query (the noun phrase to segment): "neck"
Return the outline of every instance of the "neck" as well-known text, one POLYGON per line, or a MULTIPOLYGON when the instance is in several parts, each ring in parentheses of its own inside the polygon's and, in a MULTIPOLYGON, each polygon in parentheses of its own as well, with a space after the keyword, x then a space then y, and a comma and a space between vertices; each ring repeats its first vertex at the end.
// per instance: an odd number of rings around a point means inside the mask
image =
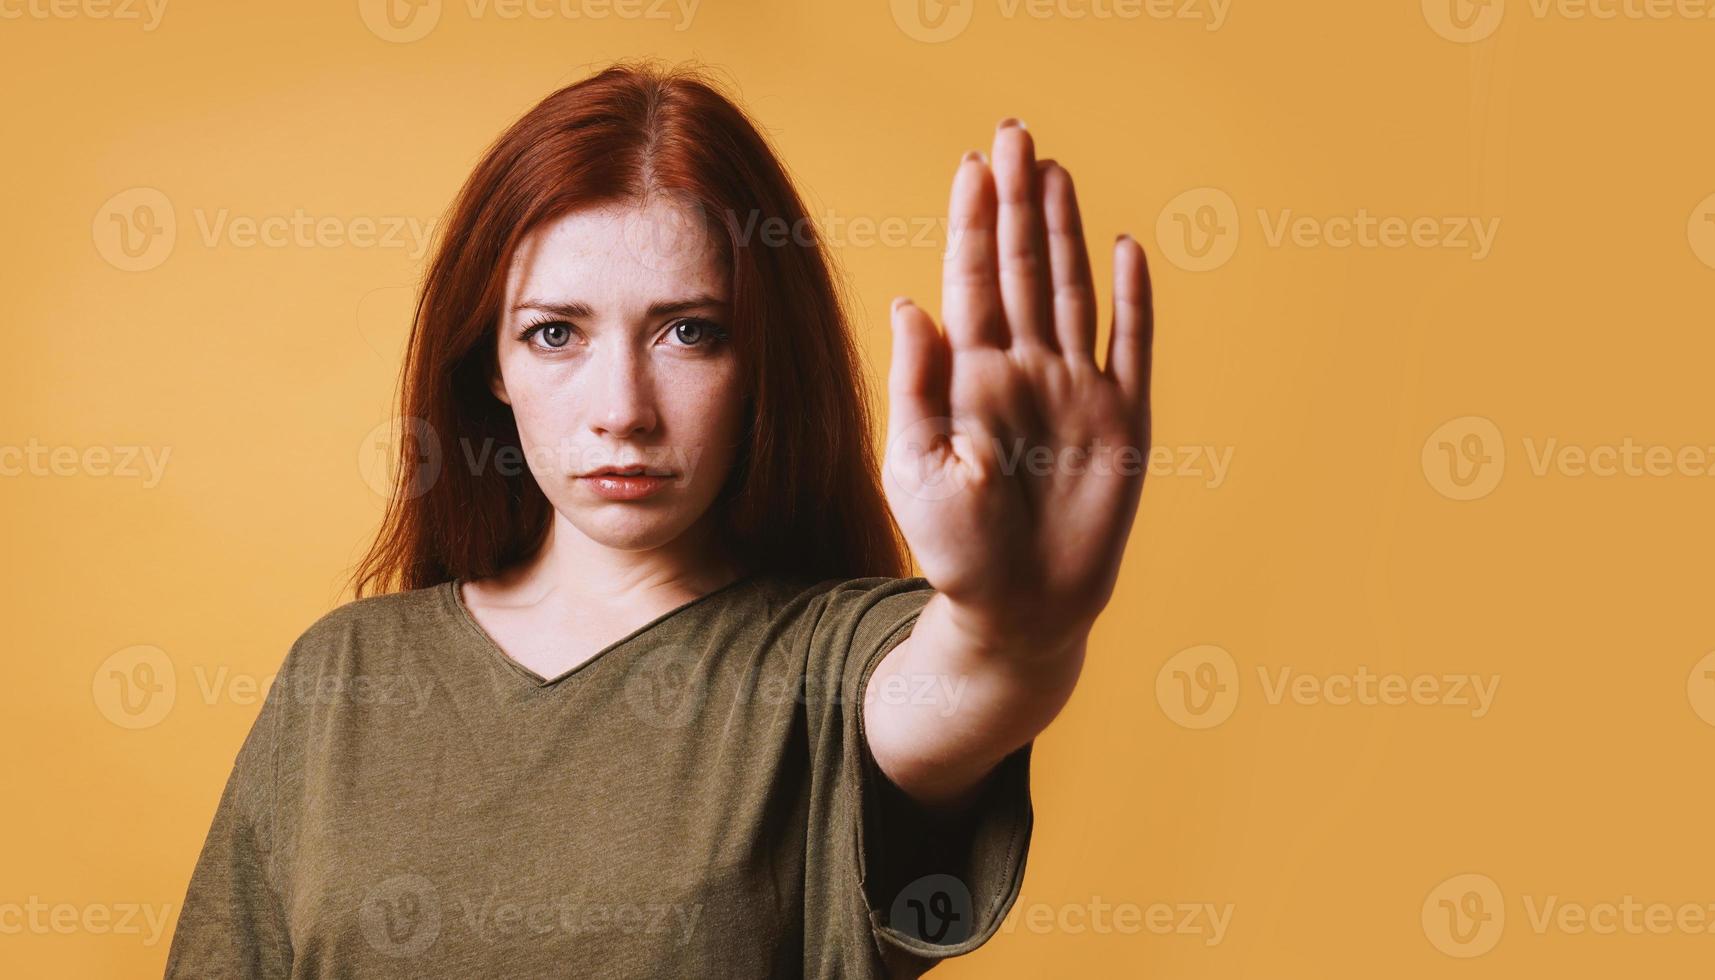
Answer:
POLYGON ((632 600, 647 596, 670 602, 686 601, 729 584, 743 574, 739 566, 720 553, 711 521, 713 510, 671 542, 656 548, 632 551, 613 548, 595 542, 556 512, 543 545, 532 558, 498 577, 494 583, 528 601, 553 595, 573 602, 632 600))

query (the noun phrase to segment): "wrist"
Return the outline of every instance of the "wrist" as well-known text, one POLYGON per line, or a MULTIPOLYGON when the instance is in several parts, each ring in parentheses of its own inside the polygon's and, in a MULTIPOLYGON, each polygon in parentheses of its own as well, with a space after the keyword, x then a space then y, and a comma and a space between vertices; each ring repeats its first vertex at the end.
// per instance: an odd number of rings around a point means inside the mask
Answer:
POLYGON ((974 657, 1025 664, 1063 661, 1076 651, 1080 656, 1094 621, 1042 615, 1038 612, 1016 609, 1000 611, 960 602, 939 593, 924 610, 924 617, 938 620, 946 635, 944 641, 974 657))

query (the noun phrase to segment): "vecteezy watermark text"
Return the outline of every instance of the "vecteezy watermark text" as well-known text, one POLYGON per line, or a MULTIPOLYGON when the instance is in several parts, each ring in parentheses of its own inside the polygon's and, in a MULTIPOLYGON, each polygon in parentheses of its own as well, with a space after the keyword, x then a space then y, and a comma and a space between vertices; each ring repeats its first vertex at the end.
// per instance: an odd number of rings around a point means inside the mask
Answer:
MULTIPOLYGON (((1715 478, 1715 444, 1651 443, 1626 435, 1617 440, 1575 442, 1559 436, 1525 435, 1520 442, 1528 469, 1532 477, 1622 479, 1715 478)), ((1507 469, 1509 450, 1498 424, 1484 416, 1461 416, 1443 423, 1428 435, 1422 447, 1420 463, 1427 483, 1444 497, 1462 502, 1489 496, 1499 485, 1507 469)))
MULTIPOLYGON (((410 215, 367 214, 351 215, 313 214, 299 206, 286 213, 255 214, 234 212, 230 207, 207 208, 198 206, 191 209, 192 222, 201 246, 207 249, 327 249, 398 250, 414 261, 422 257, 430 245, 435 221, 410 215)), ((153 187, 134 187, 111 196, 97 209, 90 232, 97 251, 112 267, 129 272, 143 272, 159 267, 171 256, 179 238, 178 209, 165 193, 153 187)))
MULTIPOLYGON (((1439 250, 1465 254, 1473 261, 1483 261, 1493 253, 1501 223, 1500 217, 1463 214, 1385 214, 1361 206, 1350 212, 1327 215, 1304 214, 1289 206, 1276 209, 1259 208, 1254 211, 1266 247, 1273 249, 1439 250)), ((1164 206, 1157 219, 1156 238, 1162 254, 1175 266, 1189 272, 1210 271, 1226 264, 1236 254, 1241 238, 1241 211, 1231 195, 1217 187, 1199 187, 1178 194, 1164 206)))
POLYGON ((153 32, 161 23, 169 0, 0 0, 0 20, 85 20, 139 23, 144 33, 153 32))
MULTIPOLYGON (((1450 708, 1466 712, 1474 720, 1489 715, 1497 699, 1500 675, 1463 672, 1420 672, 1376 671, 1364 664, 1351 671, 1308 672, 1289 665, 1259 665, 1255 671, 1264 703, 1272 707, 1285 705, 1372 708, 1405 707, 1450 708)), ((1162 664, 1156 679, 1156 698, 1165 716, 1183 728, 1208 730, 1225 722, 1239 705, 1242 674, 1234 657, 1219 645, 1203 644, 1182 649, 1162 664)))
POLYGON ((76 934, 140 936, 144 946, 155 946, 163 937, 172 908, 171 904, 129 903, 95 903, 47 902, 32 894, 24 902, 0 902, 0 935, 72 935, 76 934))
POLYGON ((103 478, 141 479, 144 489, 152 489, 160 484, 171 453, 171 446, 101 445, 80 447, 64 445, 45 445, 32 437, 25 445, 0 445, 0 477, 62 477, 85 476, 103 478))
MULTIPOLYGON (((702 0, 464 0, 460 3, 470 21, 498 20, 505 21, 533 20, 592 21, 622 20, 631 21, 670 21, 674 33, 689 29, 702 0)), ((363 22, 376 37, 392 43, 410 43, 426 37, 439 23, 445 6, 454 6, 441 0, 357 0, 358 11, 363 22)))
MULTIPOLYGON (((1027 19, 1084 22, 1106 25, 1147 20, 1202 25, 1206 32, 1218 31, 1227 21, 1233 0, 994 0, 994 12, 1003 20, 1027 19)), ((957 38, 968 28, 976 13, 977 0, 954 0, 947 2, 932 0, 890 0, 890 7, 897 27, 911 39, 925 43, 943 43, 957 38)))

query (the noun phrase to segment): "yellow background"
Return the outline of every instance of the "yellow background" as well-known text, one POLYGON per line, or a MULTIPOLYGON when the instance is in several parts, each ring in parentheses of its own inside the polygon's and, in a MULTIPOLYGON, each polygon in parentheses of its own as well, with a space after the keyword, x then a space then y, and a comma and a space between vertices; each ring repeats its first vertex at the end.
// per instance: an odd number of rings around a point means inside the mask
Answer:
POLYGON ((1217 27, 1209 3, 850 3, 703 2, 690 17, 508 18, 452 0, 416 41, 369 28, 357 1, 266 5, 169 0, 158 25, 94 16, 103 6, 4 0, 0 39, 7 157, 1 242, 0 446, 139 447, 170 453, 162 478, 43 467, 0 477, 7 640, 0 704, 7 802, 0 815, 1 957, 4 976, 159 976, 169 941, 78 926, 19 930, 4 908, 178 906, 223 781, 266 683, 294 637, 332 605, 382 510, 360 461, 389 409, 419 257, 410 248, 317 241, 275 247, 204 236, 204 222, 275 216, 434 220, 494 135, 542 96, 615 58, 646 55, 715 65, 777 144, 819 217, 913 228, 905 243, 836 239, 876 378, 887 359, 886 301, 901 292, 937 308, 940 240, 914 234, 943 215, 954 164, 1015 114, 1078 183, 1106 311, 1111 238, 1128 229, 1151 253, 1157 289, 1156 443, 1232 453, 1224 479, 1173 469, 1150 477, 1115 600, 1098 625, 1081 688, 1034 752, 1036 831, 1021 899, 1001 936, 939 972, 950 977, 1695 976, 1715 965, 1715 933, 1580 933, 1532 919, 1550 899, 1586 909, 1626 900, 1715 910, 1710 761, 1715 745, 1714 641, 1709 470, 1603 476, 1531 464, 1543 445, 1712 447, 1715 138, 1707 109, 1715 20, 1642 3, 1601 19, 1576 6, 1493 0, 1457 28, 1444 2, 1229 3, 1217 27), (1303 704, 1270 695, 1264 676, 1346 677, 1475 675, 1499 686, 1486 715, 1452 704, 1303 704), (1326 233, 1337 215, 1499 221, 1491 251, 1270 240, 1286 210, 1326 233), (177 225, 171 252, 129 272, 112 235, 137 214, 134 187, 159 192, 177 225), (1173 657, 1209 645, 1226 652, 1230 718, 1187 715, 1173 657), (110 679, 131 657, 174 669, 171 710, 126 729, 110 679), (1090 908, 1230 907, 1225 933, 1097 927, 1090 908), (1489 433, 1486 494, 1455 500, 1439 444, 1468 447, 1469 424, 1489 433), (1506 916, 1497 942, 1437 936, 1439 899, 1506 916), (1231 250, 1214 268, 1188 271, 1205 248, 1231 250), (1499 890, 1465 905, 1469 875, 1499 890))

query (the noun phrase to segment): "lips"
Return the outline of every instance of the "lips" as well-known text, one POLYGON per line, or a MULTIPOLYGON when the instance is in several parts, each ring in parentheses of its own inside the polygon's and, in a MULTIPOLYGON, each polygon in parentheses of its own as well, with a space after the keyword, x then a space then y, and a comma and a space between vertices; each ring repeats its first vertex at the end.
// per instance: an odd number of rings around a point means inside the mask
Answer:
POLYGON ((638 464, 630 466, 608 466, 583 474, 582 477, 612 476, 635 477, 643 476, 660 477, 670 477, 674 475, 672 471, 658 468, 651 468, 638 464))
POLYGON ((671 471, 652 469, 641 465, 604 467, 580 478, 581 484, 597 496, 616 503, 639 502, 663 492, 670 482, 671 471))

